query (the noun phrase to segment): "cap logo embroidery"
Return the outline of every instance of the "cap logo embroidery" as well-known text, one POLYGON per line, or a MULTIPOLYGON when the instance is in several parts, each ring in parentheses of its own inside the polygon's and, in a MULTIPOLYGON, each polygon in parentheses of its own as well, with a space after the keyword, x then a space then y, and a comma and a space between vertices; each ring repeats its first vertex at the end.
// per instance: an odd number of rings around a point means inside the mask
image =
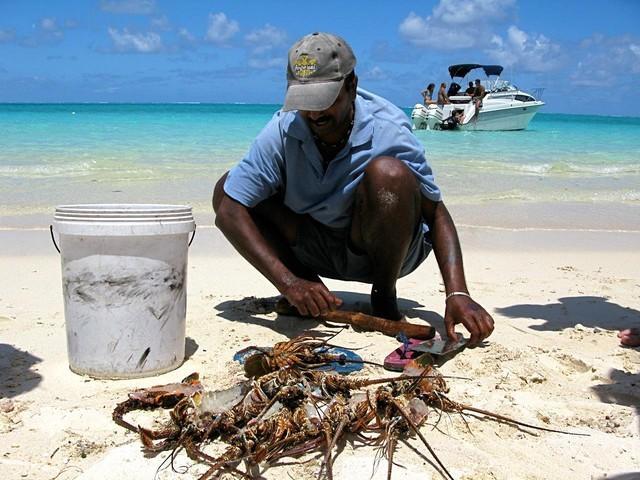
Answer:
POLYGON ((307 54, 301 54, 295 62, 293 66, 293 70, 296 77, 303 78, 307 78, 312 75, 317 71, 318 67, 318 60, 314 57, 312 57, 307 54))

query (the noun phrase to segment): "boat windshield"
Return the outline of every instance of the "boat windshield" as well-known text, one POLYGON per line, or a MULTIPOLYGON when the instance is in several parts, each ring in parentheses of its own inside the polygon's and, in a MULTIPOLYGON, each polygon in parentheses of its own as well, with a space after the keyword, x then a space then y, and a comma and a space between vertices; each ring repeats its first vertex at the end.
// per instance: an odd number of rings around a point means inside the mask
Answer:
POLYGON ((493 92, 501 92, 516 91, 519 89, 514 85, 512 85, 509 81, 505 80, 504 80, 497 79, 490 90, 493 92))

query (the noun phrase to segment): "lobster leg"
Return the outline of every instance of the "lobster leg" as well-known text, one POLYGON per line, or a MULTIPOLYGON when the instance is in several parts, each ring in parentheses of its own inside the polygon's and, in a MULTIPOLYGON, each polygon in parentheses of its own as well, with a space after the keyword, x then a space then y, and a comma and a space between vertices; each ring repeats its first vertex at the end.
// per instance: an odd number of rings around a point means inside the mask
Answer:
POLYGON ((420 439, 429 451, 434 458, 438 464, 446 474, 449 479, 453 480, 453 478, 451 475, 422 434, 419 429, 414 423, 404 410, 402 406, 394 399, 392 402, 407 423, 420 439))

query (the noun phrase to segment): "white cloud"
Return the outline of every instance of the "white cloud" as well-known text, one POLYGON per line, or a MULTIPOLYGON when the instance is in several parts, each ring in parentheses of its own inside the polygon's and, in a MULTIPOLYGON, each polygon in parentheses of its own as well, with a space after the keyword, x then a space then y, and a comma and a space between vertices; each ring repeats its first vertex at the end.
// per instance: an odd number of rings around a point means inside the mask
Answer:
POLYGON ((489 42, 493 35, 491 31, 492 26, 503 21, 513 15, 514 0, 441 0, 428 17, 422 17, 412 12, 403 20, 399 27, 399 34, 412 45, 438 50, 451 50, 484 46, 489 42))
MULTIPOLYGON (((64 21, 62 27, 54 17, 43 17, 36 23, 32 24, 32 33, 26 36, 16 39, 19 45, 32 48, 44 45, 56 44, 62 41, 65 35, 64 31, 68 29, 75 28, 76 24, 71 20, 64 21)), ((0 31, 0 41, 2 41, 2 35, 0 31)))
POLYGON ((220 45, 225 45, 239 30, 239 25, 237 21, 228 19, 224 13, 218 13, 214 14, 209 14, 209 24, 205 39, 210 42, 220 45))
POLYGON ((287 35, 285 31, 279 29, 267 23, 263 28, 250 32, 245 38, 247 42, 253 47, 255 53, 259 53, 274 49, 285 44, 287 39, 287 35))
POLYGON ((491 46, 484 50, 488 57, 506 67, 518 67, 524 71, 535 72, 545 72, 553 70, 561 66, 563 56, 561 47, 543 35, 531 35, 512 25, 508 28, 506 38, 494 35, 491 40, 491 46))
POLYGON ((156 33, 152 32, 135 34, 130 32, 125 28, 121 32, 114 28, 109 27, 108 31, 110 36, 117 51, 125 52, 154 53, 161 51, 163 48, 161 37, 156 33))
POLYGON ((432 20, 432 17, 423 18, 411 12, 407 18, 402 22, 399 28, 400 34, 410 43, 419 47, 425 47, 436 50, 450 50, 473 47, 476 43, 478 37, 474 31, 459 29, 455 29, 438 22, 432 20))
POLYGON ((0 29, 0 43, 9 42, 14 40, 15 36, 14 30, 0 29))
POLYGON ((120 14, 135 14, 144 15, 152 13, 155 9, 155 0, 102 0, 99 7, 104 11, 120 14))
POLYGON ((53 31, 57 30, 56 23, 55 19, 51 18, 43 18, 40 23, 41 28, 46 31, 53 31))
POLYGON ((413 45, 434 50, 452 50, 471 49, 481 50, 491 59, 505 66, 517 66, 525 71, 536 72, 550 71, 560 66, 563 58, 560 46, 543 35, 530 34, 513 25, 509 27, 503 36, 495 32, 499 28, 504 28, 504 22, 515 14, 515 0, 440 0, 429 17, 421 17, 412 11, 399 26, 399 31, 402 37, 413 45))
POLYGON ((287 36, 286 32, 267 23, 264 27, 251 32, 244 37, 251 49, 248 63, 250 67, 259 69, 276 68, 284 67, 286 63, 286 56, 287 36))
POLYGON ((433 9, 433 18, 449 26, 458 25, 466 25, 476 23, 490 23, 508 18, 515 3, 515 0, 443 0, 433 9))
POLYGON ((188 29, 184 28, 180 28, 178 32, 178 35, 180 39, 188 43, 194 43, 196 40, 195 36, 190 33, 188 29))
POLYGON ((364 72, 361 76, 363 79, 373 81, 379 81, 388 80, 390 77, 387 71, 378 66, 375 66, 364 72))
POLYGON ((48 41, 59 41, 64 37, 64 33, 62 29, 58 25, 55 18, 41 18, 39 25, 41 40, 48 41))
POLYGON ((165 15, 159 17, 155 17, 151 19, 151 26, 157 29, 166 31, 171 29, 170 23, 168 19, 165 15))
POLYGON ((572 85, 595 87, 603 87, 610 86, 613 77, 622 79, 619 83, 637 84, 640 71, 640 39, 629 35, 614 37, 608 37, 598 33, 582 41, 579 49, 576 49, 575 54, 579 59, 574 72, 570 77, 572 85))

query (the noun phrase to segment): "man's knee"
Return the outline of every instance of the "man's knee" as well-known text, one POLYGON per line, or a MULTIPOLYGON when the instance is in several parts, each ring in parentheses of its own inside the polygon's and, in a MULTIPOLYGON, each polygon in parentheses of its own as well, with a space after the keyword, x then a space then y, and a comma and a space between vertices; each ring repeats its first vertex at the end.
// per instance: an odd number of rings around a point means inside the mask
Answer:
POLYGON ((371 184, 377 186, 386 186, 390 188, 399 188, 403 189, 413 186, 417 187, 417 182, 415 176, 406 164, 402 161, 393 157, 388 157, 384 156, 375 158, 369 163, 365 169, 365 174, 363 180, 366 184, 371 184))
POLYGON ((374 159, 367 165, 363 179, 357 189, 353 223, 356 230, 362 225, 369 222, 374 218, 384 218, 388 221, 409 218, 417 218, 420 201, 420 191, 418 182, 415 176, 408 166, 402 161, 392 157, 379 157, 374 159))
POLYGON ((224 185, 226 181, 229 172, 226 172, 216 183, 213 193, 212 200, 212 205, 215 213, 218 213, 218 209, 221 203, 222 199, 225 194, 224 189, 224 185))
POLYGON ((417 179, 408 166, 402 161, 392 157, 378 157, 370 162, 365 169, 365 174, 358 190, 358 197, 371 208, 382 207, 387 210, 397 207, 407 208, 407 204, 413 204, 420 194, 417 179))

